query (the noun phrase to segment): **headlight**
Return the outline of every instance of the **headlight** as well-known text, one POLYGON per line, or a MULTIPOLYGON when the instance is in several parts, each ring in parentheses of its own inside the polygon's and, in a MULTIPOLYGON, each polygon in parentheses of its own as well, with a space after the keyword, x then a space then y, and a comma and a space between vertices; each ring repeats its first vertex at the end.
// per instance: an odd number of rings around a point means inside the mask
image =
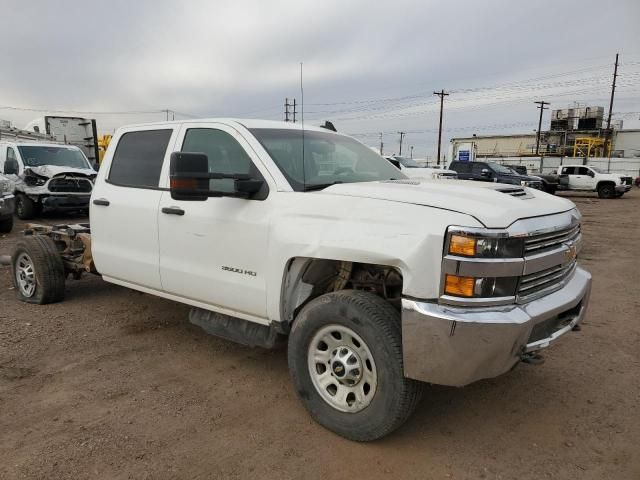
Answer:
POLYGON ((506 237, 495 237, 476 235, 469 232, 450 232, 448 242, 448 254, 468 257, 491 258, 517 258, 523 256, 524 239, 520 238, 506 237))
POLYGON ((484 278, 464 277, 450 274, 446 274, 445 279, 444 294, 454 296, 468 298, 479 298, 506 297, 515 295, 518 277, 498 277, 484 278))

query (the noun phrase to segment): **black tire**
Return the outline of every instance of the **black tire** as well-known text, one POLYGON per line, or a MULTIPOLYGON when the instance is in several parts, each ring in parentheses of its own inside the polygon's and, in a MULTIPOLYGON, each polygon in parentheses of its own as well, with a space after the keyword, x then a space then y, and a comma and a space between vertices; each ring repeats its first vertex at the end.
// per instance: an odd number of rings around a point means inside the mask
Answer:
POLYGON ((13 279, 18 299, 26 303, 43 304, 55 303, 64 300, 65 274, 63 261, 54 243, 49 237, 38 235, 24 237, 18 241, 11 258, 13 279), (25 261, 25 256, 32 266, 32 284, 36 283, 31 293, 28 288, 22 286, 18 279, 25 261))
POLYGON ((0 219, 0 233, 9 233, 11 232, 13 228, 14 222, 13 216, 12 215, 8 217, 3 219, 0 219))
POLYGON ((604 183, 600 185, 599 185, 597 190, 599 198, 613 198, 615 194, 615 188, 614 184, 610 183, 604 183))
POLYGON ((381 438, 401 426, 414 411, 420 399, 422 391, 422 383, 404 377, 400 316, 397 310, 385 300, 371 293, 346 290, 323 295, 309 302, 296 317, 288 340, 288 361, 290 373, 298 395, 314 420, 337 434, 354 441, 371 441, 381 438), (308 362, 308 352, 314 337, 323 327, 334 325, 346 327, 354 332, 364 341, 372 356, 377 374, 377 386, 369 404, 357 413, 340 411, 323 399, 313 383, 308 362))
POLYGON ((22 220, 28 220, 33 219, 36 213, 37 209, 37 204, 27 196, 23 194, 17 194, 15 201, 15 212, 17 217, 22 220))

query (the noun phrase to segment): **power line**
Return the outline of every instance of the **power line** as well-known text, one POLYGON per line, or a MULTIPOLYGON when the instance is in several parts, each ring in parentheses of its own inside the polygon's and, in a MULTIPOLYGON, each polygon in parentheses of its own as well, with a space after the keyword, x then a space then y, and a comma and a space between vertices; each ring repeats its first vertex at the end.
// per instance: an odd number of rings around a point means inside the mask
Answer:
POLYGON ((0 109, 9 110, 20 111, 43 112, 58 113, 77 114, 106 115, 143 114, 150 114, 165 113, 166 110, 135 111, 130 110, 128 111, 91 111, 69 110, 42 108, 25 107, 7 106, 0 106, 0 109))

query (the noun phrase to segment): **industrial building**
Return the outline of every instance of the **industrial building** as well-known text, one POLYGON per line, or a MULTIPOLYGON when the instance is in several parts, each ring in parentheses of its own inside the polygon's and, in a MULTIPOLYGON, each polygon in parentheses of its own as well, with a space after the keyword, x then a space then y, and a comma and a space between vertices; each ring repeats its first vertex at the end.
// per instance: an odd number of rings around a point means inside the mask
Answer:
POLYGON ((608 130, 604 118, 604 107, 586 107, 561 109, 552 111, 548 130, 540 132, 540 143, 536 154, 537 132, 519 134, 476 136, 451 139, 450 158, 458 160, 472 160, 476 158, 515 157, 537 156, 554 157, 571 157, 588 158, 593 157, 640 158, 640 129, 623 129, 622 121, 613 122, 608 130))

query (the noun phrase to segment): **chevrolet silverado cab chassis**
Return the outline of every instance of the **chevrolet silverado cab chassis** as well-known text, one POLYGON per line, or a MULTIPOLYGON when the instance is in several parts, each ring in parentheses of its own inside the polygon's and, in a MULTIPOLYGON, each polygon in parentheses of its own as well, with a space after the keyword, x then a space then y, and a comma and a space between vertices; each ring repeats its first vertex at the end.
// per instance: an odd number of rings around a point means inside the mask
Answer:
POLYGON ((579 213, 572 202, 527 187, 490 183, 426 181, 408 178, 376 153, 349 137, 325 129, 278 122, 216 119, 140 125, 121 128, 114 136, 97 177, 91 198, 90 225, 29 226, 11 256, 17 296, 25 302, 46 303, 63 300, 66 276, 80 277, 83 272, 99 273, 106 281, 193 306, 189 319, 208 332, 249 345, 270 347, 287 342, 290 373, 298 396, 316 421, 346 438, 361 441, 377 439, 397 428, 410 416, 420 398, 422 382, 459 386, 506 373, 521 361, 536 362, 540 352, 570 331, 585 317, 592 277, 576 264, 582 241, 579 213))

